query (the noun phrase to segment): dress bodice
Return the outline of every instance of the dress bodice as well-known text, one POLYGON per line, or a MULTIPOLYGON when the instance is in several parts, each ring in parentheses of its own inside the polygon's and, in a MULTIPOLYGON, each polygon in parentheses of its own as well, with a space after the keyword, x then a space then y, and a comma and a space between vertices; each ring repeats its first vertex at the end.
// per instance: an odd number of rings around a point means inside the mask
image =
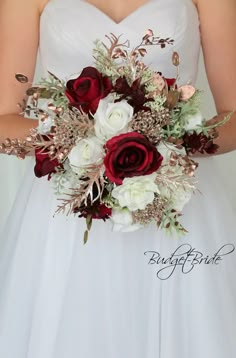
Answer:
POLYGON ((171 62, 172 55, 173 51, 177 51, 180 56, 181 62, 179 83, 194 83, 196 78, 197 72, 200 42, 198 14, 192 0, 150 0, 145 4, 133 12, 118 24, 102 12, 92 5, 82 0, 49 0, 42 13, 40 24, 40 56, 44 71, 49 71, 61 78, 67 79, 73 75, 80 72, 82 68, 93 64, 92 50, 96 39, 105 40, 105 35, 112 32, 116 35, 123 34, 124 40, 129 39, 131 47, 135 47, 140 41, 147 29, 152 29, 155 34, 163 38, 169 37, 174 39, 174 44, 168 46, 164 49, 154 46, 148 48, 148 53, 144 60, 149 65, 156 70, 162 72, 164 76, 169 77, 175 76, 176 71, 171 62))

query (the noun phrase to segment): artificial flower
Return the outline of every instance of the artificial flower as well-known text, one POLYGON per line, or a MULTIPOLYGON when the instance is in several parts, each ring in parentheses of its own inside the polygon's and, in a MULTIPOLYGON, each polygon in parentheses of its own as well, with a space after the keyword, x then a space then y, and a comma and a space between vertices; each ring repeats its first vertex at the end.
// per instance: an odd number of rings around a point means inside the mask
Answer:
POLYGON ((95 136, 91 137, 90 137, 79 140, 78 142, 72 149, 68 156, 69 161, 72 169, 79 174, 83 174, 82 173, 85 167, 94 164, 96 164, 102 160, 104 149, 103 151, 103 146, 100 140, 95 136))
POLYGON ((138 223, 133 223, 132 213, 126 208, 116 208, 112 209, 112 214, 110 218, 110 219, 112 223, 112 230, 118 232, 130 232, 135 231, 142 227, 142 225, 138 223))
POLYGON ((65 93, 71 105, 79 109, 86 113, 95 113, 99 103, 100 99, 106 97, 110 92, 112 88, 112 84, 107 76, 103 76, 96 68, 92 67, 85 67, 78 78, 69 80, 66 85, 66 91, 65 93))
POLYGON ((134 211, 139 209, 144 210, 147 204, 153 202, 154 198, 154 194, 159 192, 158 187, 155 183, 156 174, 154 173, 150 175, 146 175, 132 178, 125 178, 122 185, 115 187, 112 191, 112 196, 117 199, 121 208, 127 207, 130 211, 134 211))
POLYGON ((100 100, 97 110, 94 116, 95 122, 95 132, 97 137, 103 139, 107 140, 114 136, 122 133, 126 133, 128 129, 128 124, 131 120, 133 116, 133 108, 125 100, 118 102, 114 102, 113 97, 110 95, 105 98, 100 100))
POLYGON ((161 165, 163 157, 151 143, 147 138, 140 134, 135 132, 130 132, 113 137, 107 142, 105 146, 107 153, 104 160, 106 171, 105 173, 109 180, 117 184, 121 184, 124 178, 150 174, 156 171, 161 165))

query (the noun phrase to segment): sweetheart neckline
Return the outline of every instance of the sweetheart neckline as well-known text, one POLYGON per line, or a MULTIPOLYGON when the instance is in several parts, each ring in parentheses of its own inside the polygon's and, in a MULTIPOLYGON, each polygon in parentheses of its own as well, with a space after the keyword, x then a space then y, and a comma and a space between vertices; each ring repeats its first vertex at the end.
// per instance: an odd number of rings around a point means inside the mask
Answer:
MULTIPOLYGON (((106 14, 101 10, 94 5, 93 5, 89 3, 85 0, 80 0, 80 2, 91 8, 91 9, 99 14, 104 17, 107 21, 111 22, 114 26, 118 26, 121 25, 127 21, 141 11, 148 7, 149 5, 154 4, 155 0, 147 0, 145 3, 134 10, 120 21, 118 22, 114 21, 111 17, 106 14)), ((48 1, 42 10, 40 16, 40 20, 46 9, 52 2, 53 1, 49 0, 48 1)), ((192 5, 195 9, 196 13, 197 12, 197 8, 193 1, 194 0, 189 0, 192 5)))
MULTIPOLYGON (((115 21, 105 13, 94 5, 89 3, 85 0, 80 0, 80 2, 91 8, 91 9, 99 14, 109 21, 114 25, 117 26, 121 25, 127 21, 135 15, 140 11, 141 11, 150 5, 154 3, 155 0, 149 0, 145 2, 145 3, 134 10, 120 21, 118 22, 115 21)), ((41 12, 40 17, 41 18, 48 7, 49 6, 53 3, 49 0, 44 7, 41 12)))
POLYGON ((79 0, 84 3, 88 6, 92 8, 99 13, 104 17, 106 18, 115 25, 117 25, 117 26, 128 20, 134 15, 138 12, 142 10, 148 6, 153 3, 154 0, 148 0, 143 4, 138 7, 132 11, 126 16, 121 20, 118 22, 115 21, 115 20, 105 13, 100 9, 94 5, 90 3, 85 0, 79 0))

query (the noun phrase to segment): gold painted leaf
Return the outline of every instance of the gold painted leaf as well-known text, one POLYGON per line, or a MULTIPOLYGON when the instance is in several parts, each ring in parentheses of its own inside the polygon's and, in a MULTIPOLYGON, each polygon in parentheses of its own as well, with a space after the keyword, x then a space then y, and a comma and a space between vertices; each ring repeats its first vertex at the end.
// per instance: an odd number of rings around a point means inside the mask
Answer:
POLYGON ((177 52, 173 52, 172 58, 172 62, 174 66, 178 67, 180 63, 180 61, 179 54, 177 52))
POLYGON ((86 217, 86 221, 87 229, 90 230, 92 225, 92 217, 93 216, 89 215, 86 217))
POLYGON ((16 76, 15 77, 18 82, 23 83, 28 83, 28 77, 22 74, 18 73, 14 75, 16 76))
POLYGON ((166 103, 165 104, 168 109, 173 109, 177 104, 179 100, 180 94, 178 91, 169 91, 167 97, 166 103))
POLYGON ((34 94, 38 92, 39 87, 29 87, 31 88, 27 89, 26 93, 28 96, 32 96, 34 94))
POLYGON ((84 233, 84 244, 86 244, 88 240, 88 231, 87 229, 84 233))
POLYGON ((49 71, 47 72, 57 81, 61 82, 61 80, 59 78, 49 71))

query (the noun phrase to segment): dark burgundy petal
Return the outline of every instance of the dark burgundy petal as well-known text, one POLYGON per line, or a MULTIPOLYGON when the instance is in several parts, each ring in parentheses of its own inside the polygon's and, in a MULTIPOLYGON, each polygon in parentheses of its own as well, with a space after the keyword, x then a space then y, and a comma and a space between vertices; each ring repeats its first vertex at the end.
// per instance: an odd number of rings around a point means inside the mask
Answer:
POLYGON ((150 174, 158 169, 161 165, 163 158, 156 148, 147 139, 147 138, 140 134, 135 132, 127 133, 111 138, 106 144, 107 153, 104 159, 104 164, 106 168, 106 176, 113 182, 117 184, 121 184, 124 178, 127 177, 150 174))
POLYGON ((87 66, 89 67, 85 67, 82 71, 79 77, 88 77, 92 79, 100 79, 102 78, 102 74, 95 68, 91 66, 87 66))
POLYGON ((169 88, 173 86, 175 84, 176 80, 175 78, 165 78, 166 81, 169 88))
POLYGON ((78 78, 67 81, 65 94, 69 101, 69 105, 81 109, 86 113, 90 112, 94 113, 96 110, 100 99, 103 98, 109 94, 112 88, 112 84, 107 76, 103 77, 101 73, 97 69, 93 67, 85 67, 78 78))
POLYGON ((34 168, 34 172, 36 177, 41 177, 50 174, 54 172, 56 167, 60 165, 57 160, 58 159, 51 160, 48 155, 49 154, 43 153, 41 153, 39 149, 36 149, 35 153, 35 157, 36 163, 34 168))

